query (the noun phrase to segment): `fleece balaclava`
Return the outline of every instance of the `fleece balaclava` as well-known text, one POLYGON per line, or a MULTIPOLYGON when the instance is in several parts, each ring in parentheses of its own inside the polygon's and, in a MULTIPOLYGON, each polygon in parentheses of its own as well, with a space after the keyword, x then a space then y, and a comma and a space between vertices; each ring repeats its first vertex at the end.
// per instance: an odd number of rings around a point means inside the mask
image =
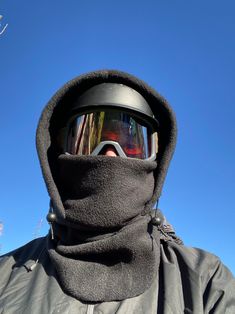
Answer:
POLYGON ((58 278, 64 291, 70 295, 82 301, 95 302, 121 300, 139 295, 148 289, 157 277, 160 258, 160 236, 158 232, 153 232, 151 222, 151 211, 154 204, 159 198, 169 162, 171 158, 175 143, 176 129, 174 115, 165 100, 143 82, 125 73, 117 71, 96 71, 77 78, 65 85, 52 99, 44 110, 39 123, 37 134, 37 145, 42 169, 51 200, 52 207, 56 217, 56 221, 53 225, 55 239, 48 238, 48 252, 57 272, 58 278), (58 149, 57 142, 58 131, 63 124, 64 118, 77 97, 93 86, 106 82, 112 82, 126 85, 138 91, 147 101, 159 122, 159 149, 156 161, 142 160, 118 157, 98 156, 78 156, 66 155, 58 149))

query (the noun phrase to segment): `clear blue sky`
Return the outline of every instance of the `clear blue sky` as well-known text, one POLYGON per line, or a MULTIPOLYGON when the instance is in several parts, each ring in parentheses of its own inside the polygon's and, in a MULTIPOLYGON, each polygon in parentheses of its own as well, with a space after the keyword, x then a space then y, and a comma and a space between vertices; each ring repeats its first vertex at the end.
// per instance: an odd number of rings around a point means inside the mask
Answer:
POLYGON ((179 132, 177 149, 169 171, 162 197, 160 201, 160 207, 183 239, 186 245, 200 247, 216 254, 235 274, 235 259, 234 250, 235 236, 234 227, 235 217, 234 186, 235 164, 234 125, 235 111, 235 4, 233 0, 223 1, 205 0, 189 1, 140 1, 132 0, 106 1, 102 0, 60 1, 2 0, 0 4, 1 30, 7 22, 9 26, 0 37, 0 143, 1 147, 0 162, 0 191, 1 195, 0 210, 0 219, 4 224, 4 231, 0 237, 1 253, 6 252, 23 244, 36 236, 44 235, 48 229, 45 217, 47 213, 49 201, 39 166, 35 146, 35 132, 39 116, 44 105, 58 88, 73 77, 87 71, 106 68, 124 70, 142 78, 154 87, 168 99, 177 114, 179 132))

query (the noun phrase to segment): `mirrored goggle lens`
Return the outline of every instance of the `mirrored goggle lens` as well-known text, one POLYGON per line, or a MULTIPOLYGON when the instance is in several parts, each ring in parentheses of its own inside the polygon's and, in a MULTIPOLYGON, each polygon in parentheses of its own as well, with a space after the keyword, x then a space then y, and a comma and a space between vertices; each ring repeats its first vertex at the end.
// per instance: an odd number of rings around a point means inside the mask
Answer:
POLYGON ((100 147, 106 145, 106 143, 113 142, 117 143, 121 148, 126 156, 134 158, 145 159, 149 158, 153 152, 152 151, 152 133, 151 128, 143 125, 136 121, 136 118, 126 113, 114 111, 107 112, 105 111, 101 111, 78 116, 71 121, 68 128, 67 139, 65 147, 66 152, 76 155, 91 155, 98 146, 100 147))

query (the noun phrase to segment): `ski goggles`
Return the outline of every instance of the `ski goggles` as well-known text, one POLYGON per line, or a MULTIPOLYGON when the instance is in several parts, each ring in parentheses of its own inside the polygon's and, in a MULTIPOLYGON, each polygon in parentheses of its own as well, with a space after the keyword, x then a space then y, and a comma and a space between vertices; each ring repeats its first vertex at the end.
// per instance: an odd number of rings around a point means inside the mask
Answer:
POLYGON ((76 116, 69 120, 64 137, 63 149, 65 153, 75 155, 102 155, 104 150, 110 145, 115 148, 118 156, 123 157, 135 158, 147 160, 155 160, 157 151, 157 133, 149 123, 127 112, 109 109, 104 111, 97 111, 76 116))

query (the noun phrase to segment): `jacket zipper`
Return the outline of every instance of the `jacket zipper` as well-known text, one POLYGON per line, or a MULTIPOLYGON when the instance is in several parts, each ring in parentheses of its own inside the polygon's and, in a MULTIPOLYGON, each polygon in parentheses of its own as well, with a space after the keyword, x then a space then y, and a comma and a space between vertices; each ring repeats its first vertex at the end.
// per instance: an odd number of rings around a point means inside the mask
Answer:
POLYGON ((94 309, 95 305, 88 305, 86 314, 94 314, 94 309))

